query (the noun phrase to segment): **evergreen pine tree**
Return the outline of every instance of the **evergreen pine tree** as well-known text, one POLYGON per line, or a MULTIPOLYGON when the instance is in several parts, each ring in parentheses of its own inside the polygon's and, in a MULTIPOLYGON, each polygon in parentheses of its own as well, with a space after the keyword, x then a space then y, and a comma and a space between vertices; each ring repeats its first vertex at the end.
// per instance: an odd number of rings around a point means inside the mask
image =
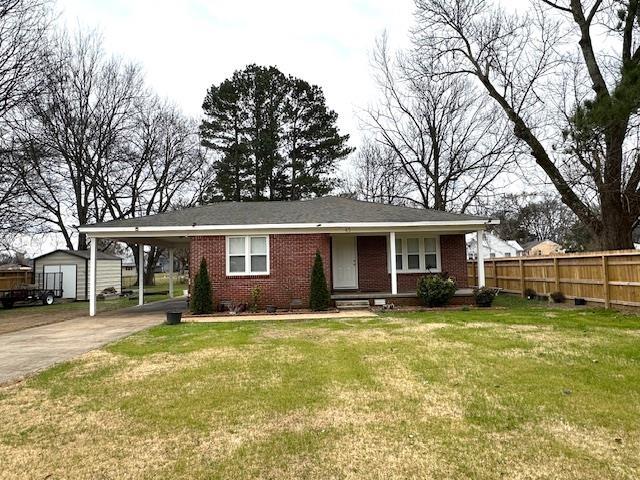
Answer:
POLYGON ((212 288, 208 273, 206 260, 203 258, 201 262, 199 270, 195 278, 193 293, 191 301, 191 309, 194 314, 205 314, 213 312, 212 288))
POLYGON ((316 311, 325 310, 329 307, 330 299, 330 294, 328 289, 321 256, 317 250, 311 274, 310 293, 310 309, 316 311))
POLYGON ((353 149, 348 146, 349 136, 340 134, 337 124, 337 113, 328 107, 322 89, 301 79, 285 75, 276 68, 249 65, 218 85, 213 85, 207 92, 203 105, 205 116, 200 127, 202 144, 218 154, 212 166, 212 183, 206 187, 212 201, 293 200, 326 195, 336 186, 335 171, 339 160, 346 157, 353 149))

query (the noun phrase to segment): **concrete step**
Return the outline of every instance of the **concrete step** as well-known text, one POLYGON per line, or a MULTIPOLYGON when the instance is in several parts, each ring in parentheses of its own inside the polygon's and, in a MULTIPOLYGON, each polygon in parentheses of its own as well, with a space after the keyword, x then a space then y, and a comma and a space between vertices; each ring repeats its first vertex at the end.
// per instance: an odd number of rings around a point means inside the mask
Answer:
POLYGON ((365 299, 360 300, 356 299, 351 300, 336 300, 336 306, 339 310, 352 309, 365 309, 369 308, 369 301, 365 299))

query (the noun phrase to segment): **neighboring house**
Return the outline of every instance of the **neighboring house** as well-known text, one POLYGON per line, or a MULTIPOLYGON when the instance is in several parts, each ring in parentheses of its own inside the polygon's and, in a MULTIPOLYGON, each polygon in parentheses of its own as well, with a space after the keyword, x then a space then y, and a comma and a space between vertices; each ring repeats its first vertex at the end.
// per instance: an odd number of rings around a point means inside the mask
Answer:
POLYGON ((122 278, 129 277, 137 277, 137 271, 134 259, 126 258, 122 260, 121 269, 122 267, 122 278))
POLYGON ((558 253, 563 253, 562 247, 557 243, 550 240, 534 240, 523 245, 524 255, 530 256, 545 255, 550 255, 558 253))
POLYGON ((27 272, 32 272, 32 266, 20 263, 8 263, 6 264, 0 264, 0 273, 6 273, 27 272))
MULTIPOLYGON (((485 232, 483 236, 483 244, 485 256, 490 258, 503 257, 513 257, 522 255, 523 249, 515 240, 510 240, 506 241, 491 233, 485 232)), ((477 233, 466 234, 467 257, 470 261, 476 259, 477 255, 477 233)))
POLYGON ((105 238, 139 244, 139 255, 144 255, 143 244, 150 244, 169 249, 171 256, 174 248, 188 248, 190 253, 190 273, 192 280, 199 268, 202 258, 206 260, 216 302, 247 302, 253 287, 261 286, 261 304, 273 304, 280 308, 289 306, 292 300, 299 299, 304 306, 308 304, 311 270, 316 251, 322 255, 328 285, 334 300, 391 298, 394 303, 417 300, 416 283, 421 276, 445 271, 455 279, 460 289, 468 287, 467 277, 465 233, 484 229, 495 220, 483 217, 366 202, 337 197, 324 197, 305 201, 258 202, 223 202, 155 215, 82 226, 80 231, 94 238, 105 238))
MULTIPOLYGON (((34 259, 34 272, 36 276, 41 274, 62 273, 62 298, 81 300, 88 300, 88 284, 90 272, 90 250, 55 250, 34 259)), ((120 294, 122 289, 121 266, 121 258, 116 256, 96 251, 96 292, 100 293, 105 289, 113 287, 120 294)), ((53 282, 54 276, 50 276, 43 282, 53 282)))

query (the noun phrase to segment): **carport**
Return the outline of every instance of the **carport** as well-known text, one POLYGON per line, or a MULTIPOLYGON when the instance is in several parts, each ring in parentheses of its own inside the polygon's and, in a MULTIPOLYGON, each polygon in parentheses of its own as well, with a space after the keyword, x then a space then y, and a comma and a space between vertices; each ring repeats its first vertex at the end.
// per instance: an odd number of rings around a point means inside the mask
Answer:
MULTIPOLYGON (((80 232, 86 234, 90 243, 90 254, 89 261, 90 265, 88 282, 89 290, 89 316, 96 316, 96 287, 95 268, 98 256, 97 247, 97 240, 104 239, 123 242, 137 245, 138 255, 138 265, 144 265, 145 255, 144 246, 154 246, 168 250, 170 267, 168 272, 169 284, 169 297, 174 298, 174 252, 176 248, 184 248, 189 246, 189 233, 194 234, 181 227, 128 226, 128 220, 120 220, 117 227, 103 226, 95 226, 89 225, 80 227, 80 232)), ((138 283, 139 287, 138 306, 144 305, 144 268, 138 268, 138 283)), ((133 221, 142 219, 129 219, 133 221)))

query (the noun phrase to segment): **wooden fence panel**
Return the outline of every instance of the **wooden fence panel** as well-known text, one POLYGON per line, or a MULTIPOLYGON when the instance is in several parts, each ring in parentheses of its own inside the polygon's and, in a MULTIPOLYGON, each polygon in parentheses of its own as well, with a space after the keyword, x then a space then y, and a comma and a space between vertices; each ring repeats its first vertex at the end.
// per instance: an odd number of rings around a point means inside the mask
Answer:
MULTIPOLYGON (((631 306, 640 306, 640 251, 620 251, 594 252, 549 256, 491 258, 485 260, 485 274, 487 286, 500 288, 507 292, 523 294, 525 289, 531 288, 541 295, 547 295, 555 291, 560 291, 568 298, 583 298, 589 301, 603 303, 605 307, 618 305, 631 306)), ((476 261, 468 261, 468 283, 473 286, 477 284, 477 270, 476 261)))
POLYGON ((30 284, 33 280, 33 276, 32 272, 4 272, 0 274, 0 290, 5 289, 9 289, 13 288, 18 285, 25 284, 30 284))

